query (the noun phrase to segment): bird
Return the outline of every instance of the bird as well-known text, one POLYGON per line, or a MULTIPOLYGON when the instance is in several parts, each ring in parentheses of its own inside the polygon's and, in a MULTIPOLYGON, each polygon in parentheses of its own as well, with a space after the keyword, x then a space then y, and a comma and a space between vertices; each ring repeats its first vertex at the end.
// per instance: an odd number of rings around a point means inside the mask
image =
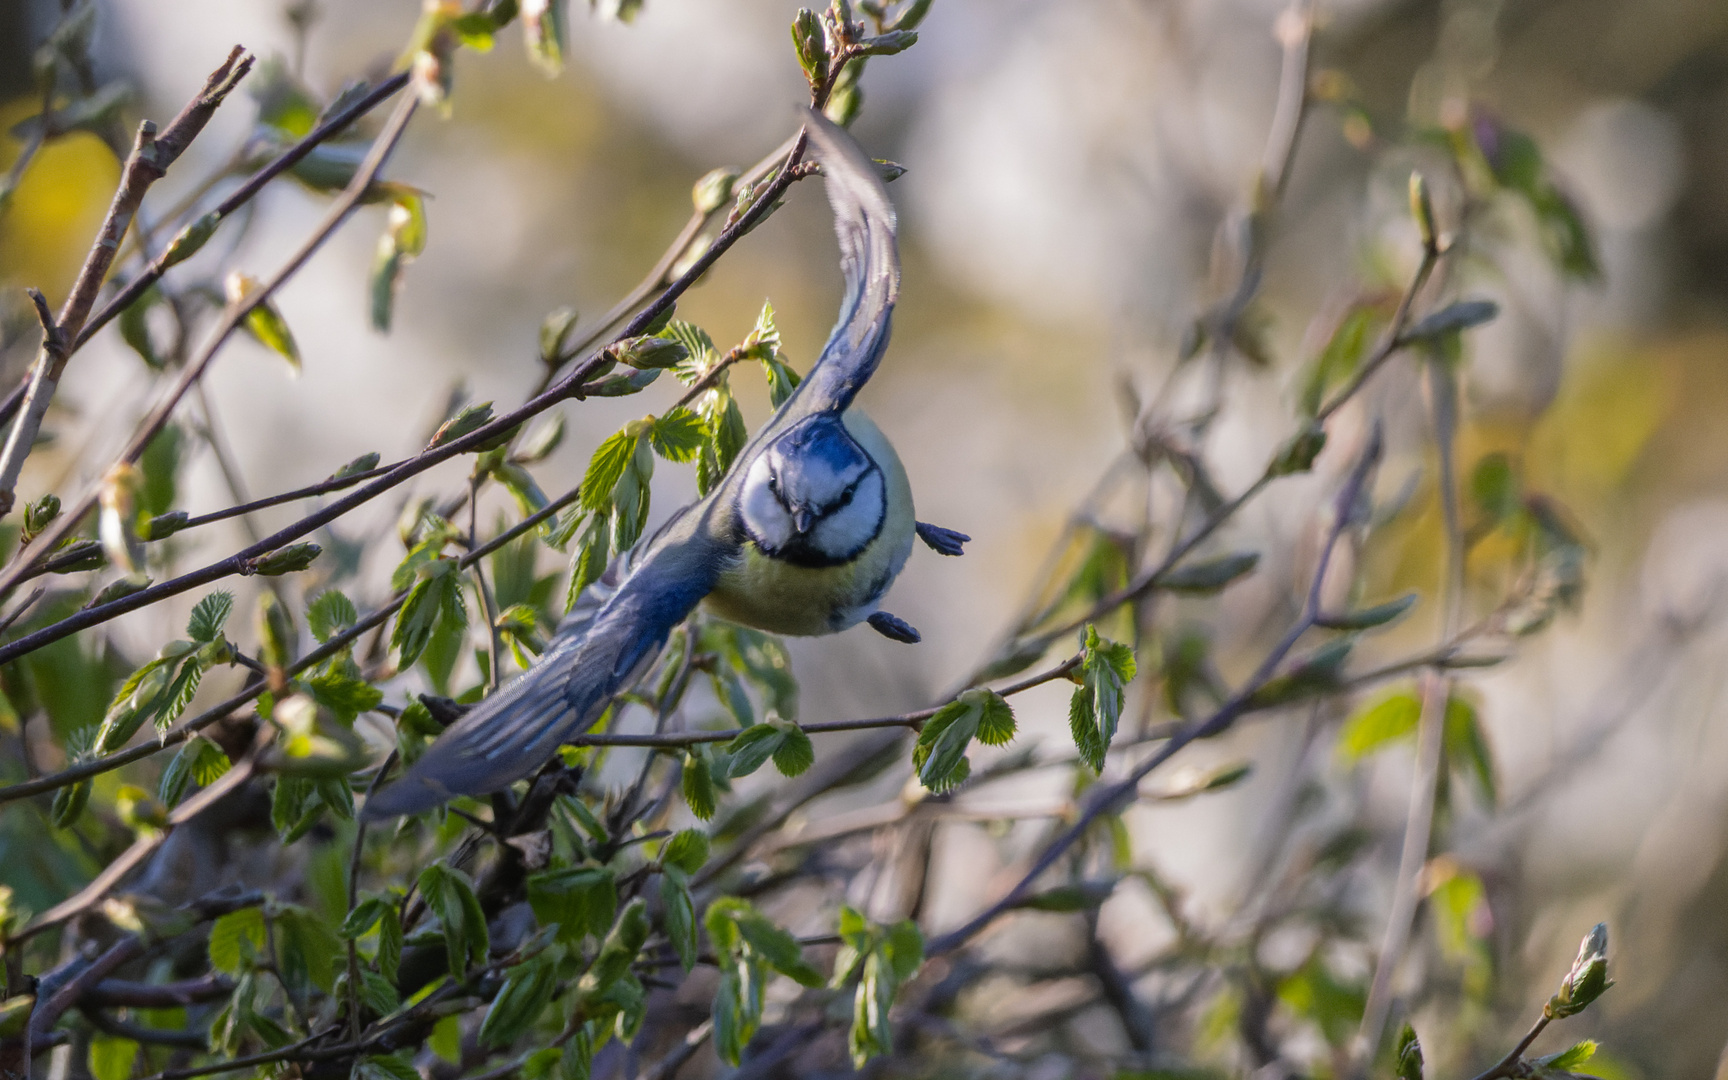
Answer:
POLYGON ((911 483, 891 443, 853 401, 883 359, 900 283, 896 217, 881 176, 850 135, 812 110, 804 126, 834 215, 845 287, 839 318, 812 369, 739 453, 725 477, 702 499, 681 509, 648 539, 618 558, 574 603, 544 652, 527 671, 483 700, 442 733, 404 775, 368 798, 363 816, 375 820, 431 810, 455 796, 492 793, 532 774, 565 742, 597 722, 613 699, 647 672, 674 628, 700 605, 715 616, 776 634, 830 635, 864 622, 893 640, 915 644, 920 632, 878 605, 920 539, 939 554, 958 556, 970 536, 915 520, 911 483))

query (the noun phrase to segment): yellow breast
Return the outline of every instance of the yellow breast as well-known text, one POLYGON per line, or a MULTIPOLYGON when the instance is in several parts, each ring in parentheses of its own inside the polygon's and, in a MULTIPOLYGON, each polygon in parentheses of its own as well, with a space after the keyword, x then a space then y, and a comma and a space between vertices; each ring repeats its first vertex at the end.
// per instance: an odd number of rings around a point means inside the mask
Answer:
POLYGON ((828 634, 845 629, 867 617, 903 567, 911 551, 915 533, 915 518, 911 488, 903 467, 889 441, 861 411, 852 408, 842 416, 848 431, 880 467, 886 482, 886 512, 882 530, 855 560, 840 566, 814 568, 802 567, 766 556, 753 542, 746 540, 737 561, 723 572, 716 588, 703 603, 708 611, 719 617, 774 633, 804 636, 828 634))

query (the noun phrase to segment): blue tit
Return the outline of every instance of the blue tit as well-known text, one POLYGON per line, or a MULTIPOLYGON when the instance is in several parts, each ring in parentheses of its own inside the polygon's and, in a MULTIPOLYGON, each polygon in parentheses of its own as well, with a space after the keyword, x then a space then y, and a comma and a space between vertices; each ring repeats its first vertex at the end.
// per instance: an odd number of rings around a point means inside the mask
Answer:
POLYGON ((846 290, 839 319, 812 370, 736 458, 730 471, 704 499, 681 510, 650 539, 619 559, 579 598, 547 649, 530 670, 477 705, 442 735, 401 779, 372 796, 364 811, 369 819, 421 812, 455 796, 493 792, 533 773, 566 741, 594 724, 614 697, 645 674, 670 634, 700 603, 721 618, 784 635, 831 634, 865 621, 889 638, 916 643, 919 632, 877 605, 907 561, 916 536, 942 554, 960 555, 965 535, 915 521, 910 481, 890 442, 852 403, 885 352, 900 281, 894 213, 876 169, 846 133, 812 112, 805 125, 834 212, 846 290))

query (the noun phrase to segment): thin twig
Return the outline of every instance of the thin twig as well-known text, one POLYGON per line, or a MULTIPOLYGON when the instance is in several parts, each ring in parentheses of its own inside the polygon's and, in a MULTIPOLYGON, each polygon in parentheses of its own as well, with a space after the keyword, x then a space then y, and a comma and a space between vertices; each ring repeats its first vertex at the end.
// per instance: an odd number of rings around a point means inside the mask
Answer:
MULTIPOLYGON (((1392 1005, 1392 979, 1406 951, 1420 895, 1422 871, 1428 859, 1452 679, 1436 667, 1423 672, 1417 738, 1417 759, 1393 899, 1357 1037, 1355 1060, 1359 1076, 1378 1049, 1392 1005)), ((1446 538, 1441 643, 1449 642, 1456 636, 1462 610, 1465 545, 1458 503, 1455 452, 1458 406, 1455 380, 1443 361, 1431 360, 1428 365, 1430 399, 1439 464, 1440 497, 1446 538)))
POLYGON ((1315 626, 1321 612, 1320 599, 1322 584, 1340 538, 1354 520, 1354 509, 1381 451, 1381 437, 1377 426, 1363 453, 1336 497, 1336 510, 1301 615, 1245 684, 1209 717, 1174 736, 1121 781, 1098 790, 1074 824, 1052 841, 1010 891, 962 926, 931 941, 926 951, 931 957, 958 949, 1002 914, 1019 905, 1031 893, 1035 882, 1052 866, 1104 815, 1114 812, 1137 794, 1141 780, 1191 742, 1219 735, 1254 706, 1253 695, 1270 680, 1302 635, 1315 626))
MULTIPOLYGON (((246 316, 299 270, 360 204, 372 180, 383 166, 417 108, 418 97, 405 96, 343 195, 336 200, 316 230, 271 277, 228 305, 204 345, 186 365, 172 387, 142 423, 120 458, 120 462, 135 464, 195 382, 201 379, 220 349, 246 316)), ((59 517, 39 540, 44 549, 50 549, 74 529, 97 502, 98 489, 93 487, 82 496, 77 504, 59 517)), ((28 570, 28 561, 20 555, 0 576, 0 596, 9 591, 28 570)), ((253 545, 248 550, 254 558, 282 544, 253 545)), ((243 562, 234 565, 233 572, 246 573, 250 564, 243 562)))
MULTIPOLYGON (((0 789, 0 804, 44 793, 111 771, 179 744, 257 698, 268 688, 265 682, 257 679, 250 687, 171 730, 157 739, 67 768, 58 773, 0 789)), ((406 600, 405 591, 283 670, 291 678, 342 652, 370 630, 383 626, 406 600)), ((579 486, 458 560, 459 567, 466 568, 470 561, 486 556, 551 517, 580 497, 579 486)))
POLYGON ((0 456, 0 517, 12 510, 18 478, 67 363, 115 257, 147 190, 180 156, 252 65, 254 60, 236 45, 222 65, 208 77, 204 87, 158 135, 154 123, 142 121, 122 171, 122 178, 95 241, 32 369, 30 385, 24 396, 20 420, 13 426, 0 456))

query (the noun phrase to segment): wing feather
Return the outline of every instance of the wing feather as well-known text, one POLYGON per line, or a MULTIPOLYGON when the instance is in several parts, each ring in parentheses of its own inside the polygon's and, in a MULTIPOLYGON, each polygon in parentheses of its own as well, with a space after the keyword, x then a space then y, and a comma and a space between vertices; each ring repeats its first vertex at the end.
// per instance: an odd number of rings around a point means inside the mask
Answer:
POLYGON ((656 543, 590 619, 567 622, 533 668, 480 703, 447 730, 399 780, 375 794, 364 809, 368 820, 421 812, 458 795, 477 795, 498 790, 532 773, 564 742, 596 722, 614 696, 632 684, 653 660, 673 629, 712 589, 728 550, 725 545, 687 528, 656 543))

